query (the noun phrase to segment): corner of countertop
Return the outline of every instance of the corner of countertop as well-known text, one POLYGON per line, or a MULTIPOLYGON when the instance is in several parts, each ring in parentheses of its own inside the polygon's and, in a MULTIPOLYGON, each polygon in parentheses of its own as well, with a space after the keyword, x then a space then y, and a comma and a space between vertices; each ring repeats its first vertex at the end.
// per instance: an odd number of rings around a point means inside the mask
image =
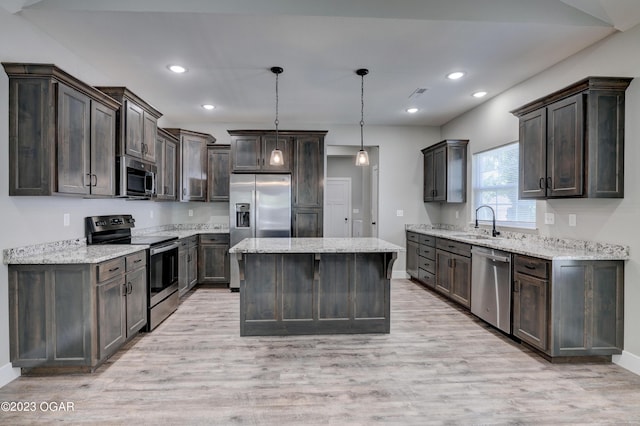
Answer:
POLYGON ((72 239, 32 245, 14 248, 4 249, 3 252, 3 264, 9 264, 15 261, 17 259, 53 252, 61 251, 86 246, 87 244, 86 238, 82 238, 72 239))

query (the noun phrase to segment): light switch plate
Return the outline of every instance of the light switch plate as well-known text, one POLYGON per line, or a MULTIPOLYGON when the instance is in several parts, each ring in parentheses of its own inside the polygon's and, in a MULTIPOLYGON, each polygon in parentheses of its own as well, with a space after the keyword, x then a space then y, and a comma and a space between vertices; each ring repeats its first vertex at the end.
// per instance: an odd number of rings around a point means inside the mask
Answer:
POLYGON ((576 225, 577 219, 576 214, 569 214, 568 217, 568 222, 570 227, 575 227, 576 225))
POLYGON ((396 213, 397 217, 402 217, 404 215, 404 211, 402 210, 397 210, 396 213))
POLYGON ((70 225, 70 214, 68 213, 64 213, 63 216, 63 226, 65 227, 69 227, 70 225))
POLYGON ((193 217, 193 210, 191 209, 188 210, 188 215, 189 217, 193 217))
POLYGON ((555 217, 554 213, 545 213, 545 224, 549 225, 553 225, 555 222, 555 217))
POLYGON ((154 217, 154 211, 152 210, 150 210, 150 218, 153 219, 154 217))

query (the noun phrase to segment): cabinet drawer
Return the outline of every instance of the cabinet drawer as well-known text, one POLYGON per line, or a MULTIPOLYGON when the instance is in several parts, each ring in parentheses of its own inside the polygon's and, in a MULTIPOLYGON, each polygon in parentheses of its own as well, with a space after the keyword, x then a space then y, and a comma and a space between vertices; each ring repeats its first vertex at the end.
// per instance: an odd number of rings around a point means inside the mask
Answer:
POLYGON ((459 242, 441 238, 437 238, 436 245, 438 249, 456 254, 466 257, 471 257, 471 245, 469 244, 459 242))
POLYGON ((198 240, 198 236, 197 235, 189 237, 180 239, 179 242, 179 248, 182 249, 186 248, 190 246, 196 245, 198 240))
POLYGON ((542 259, 519 255, 516 255, 514 262, 514 271, 543 279, 548 279, 549 276, 550 262, 542 259))
POLYGON ((426 246, 435 247, 436 243, 436 239, 434 236, 424 235, 419 235, 419 243, 426 246))
POLYGON ((430 260, 435 260, 435 254, 436 250, 435 247, 432 247, 420 245, 419 250, 419 255, 425 258, 432 259, 430 260))
POLYGON ((110 260, 97 265, 97 281, 102 282, 119 275, 124 274, 125 270, 125 257, 121 257, 111 260, 110 260))
POLYGON ((407 241, 410 241, 414 242, 419 243, 419 234, 412 232, 407 232, 407 241))
POLYGON ((432 288, 436 287, 435 286, 435 275, 432 273, 423 269, 419 269, 419 275, 418 279, 426 285, 432 288))
POLYGON ((230 234, 223 233, 219 234, 202 234, 199 236, 200 240, 200 243, 211 243, 228 244, 230 240, 229 235, 230 234))
POLYGON ((126 272, 128 272, 137 269, 146 265, 146 251, 143 251, 126 256, 125 262, 126 266, 126 272))
POLYGON ((435 273, 435 260, 429 259, 420 256, 419 261, 419 268, 427 271, 431 273, 435 273))

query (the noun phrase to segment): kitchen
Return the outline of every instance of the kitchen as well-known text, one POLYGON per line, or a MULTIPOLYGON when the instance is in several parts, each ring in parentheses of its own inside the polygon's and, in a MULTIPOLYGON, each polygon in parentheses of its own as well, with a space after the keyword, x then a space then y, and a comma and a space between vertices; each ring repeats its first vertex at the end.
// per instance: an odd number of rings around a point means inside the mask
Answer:
MULTIPOLYGON (((404 225, 415 223, 446 223, 467 227, 473 217, 470 206, 429 204, 422 203, 422 160, 418 152, 427 146, 447 138, 470 138, 472 145, 469 154, 517 140, 519 121, 508 112, 536 98, 564 87, 589 75, 637 77, 640 67, 636 53, 640 30, 637 26, 617 33, 548 69, 542 69, 526 81, 512 81, 514 86, 479 106, 439 126, 391 126, 365 123, 365 145, 380 147, 380 198, 379 237, 396 244, 404 245, 404 225), (397 210, 403 210, 404 216, 397 216, 397 210)), ((630 259, 625 265, 625 352, 616 362, 635 372, 639 371, 640 342, 637 331, 638 315, 634 308, 640 298, 638 263, 638 231, 630 225, 638 214, 638 172, 631 161, 640 156, 635 140, 640 134, 640 124, 634 118, 640 111, 640 89, 635 78, 626 92, 625 199, 551 200, 536 203, 539 234, 624 244, 630 246, 630 259), (555 213, 555 225, 544 225, 544 213, 555 213), (577 227, 568 226, 568 214, 577 214, 577 227)), ((4 222, 2 230, 2 248, 17 247, 49 241, 65 240, 84 237, 83 217, 99 214, 131 213, 137 220, 136 226, 142 228, 174 223, 228 223, 228 205, 224 203, 173 203, 169 204, 111 199, 81 199, 62 197, 8 197, 8 172, 0 178, 0 209, 4 222), (68 228, 63 225, 65 213, 70 213, 68 228)), ((130 84, 104 74, 98 67, 83 60, 81 55, 50 37, 22 17, 0 9, 0 23, 3 39, 21 41, 2 45, 2 60, 44 62, 53 63, 89 82, 96 84, 130 84)), ((346 86, 355 90, 353 124, 310 124, 285 122, 285 110, 281 104, 281 126, 327 130, 326 145, 354 145, 359 145, 359 82, 353 71, 358 65, 343 64, 346 86)), ((162 123, 162 127, 179 126, 212 134, 222 143, 227 142, 227 130, 237 128, 271 128, 273 117, 269 116, 258 124, 213 122, 191 126, 188 118, 162 123)), ((0 331, 1 348, 0 364, 5 383, 17 374, 9 365, 8 328, 6 319, 0 331)), ((8 149, 7 101, 0 103, 0 126, 5 137, 0 138, 0 149, 6 153, 8 149)), ((7 267, 3 265, 4 273, 0 274, 0 313, 7 319, 7 267)), ((264 58, 264 65, 268 110, 272 111, 272 81, 266 68, 273 65, 270 58, 264 58)), ((281 102, 285 101, 286 80, 297 74, 283 63, 281 102)), ((0 99, 8 99, 8 78, 0 72, 0 99)), ((395 265, 394 277, 403 277, 404 257, 401 253, 395 265)), ((365 63, 372 69, 364 85, 374 84, 375 68, 365 63)), ((565 57, 549 48, 553 60, 548 66, 565 57)), ((1 170, 9 169, 5 154, 1 170)), ((365 91, 365 108, 369 105, 369 93, 365 91)), ((601 27, 603 34, 611 28, 601 27)), ((174 96, 179 99, 179 89, 174 96)))

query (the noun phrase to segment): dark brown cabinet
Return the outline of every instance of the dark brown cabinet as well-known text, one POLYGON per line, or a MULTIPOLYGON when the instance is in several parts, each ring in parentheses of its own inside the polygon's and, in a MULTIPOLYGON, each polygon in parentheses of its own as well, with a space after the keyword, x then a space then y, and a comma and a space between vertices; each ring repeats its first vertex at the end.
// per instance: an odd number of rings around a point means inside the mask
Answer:
POLYGON ((462 203, 466 201, 467 159, 467 148, 468 140, 446 140, 422 150, 423 156, 423 202, 432 202, 462 203))
POLYGON ((549 261, 522 255, 514 255, 513 322, 513 334, 526 343, 552 357, 597 356, 608 356, 622 353, 624 322, 623 308, 624 304, 624 261, 557 260, 549 261))
POLYGON ((435 276, 435 289, 444 294, 453 300, 468 308, 470 307, 471 287, 471 245, 446 239, 440 238, 436 238, 435 267, 436 271, 435 276))
POLYGON ((324 179, 324 136, 327 132, 315 132, 308 134, 302 134, 294 136, 293 143, 292 203, 293 237, 323 237, 324 179))
POLYGON ((178 139, 163 129, 159 128, 156 146, 157 167, 156 186, 156 200, 162 200, 175 201, 177 198, 177 190, 176 179, 177 167, 178 149, 179 143, 178 139))
POLYGON ((193 131, 175 128, 167 128, 165 130, 179 139, 180 143, 178 154, 178 197, 180 201, 206 201, 207 197, 207 146, 211 144, 215 143, 216 139, 211 135, 193 131))
POLYGON ((271 152, 276 148, 275 137, 275 132, 265 131, 228 131, 232 138, 231 139, 230 147, 231 151, 231 168, 234 173, 289 173, 292 171, 291 166, 291 152, 292 138, 284 132, 279 134, 277 148, 283 153, 283 165, 279 166, 274 166, 270 165, 270 160, 271 152))
POLYGON ((184 295, 197 284, 198 278, 198 235, 185 238, 179 240, 178 263, 178 278, 179 296, 182 297, 184 295))
POLYGON ((215 284, 219 283, 228 284, 230 280, 229 234, 200 234, 199 238, 198 259, 198 284, 215 284))
POLYGON ((148 163, 156 164, 157 121, 163 114, 125 87, 102 87, 96 88, 120 102, 121 106, 118 112, 118 129, 116 154, 130 156, 148 163))
POLYGON ((416 279, 419 277, 418 268, 419 244, 419 234, 414 232, 406 231, 406 272, 411 278, 416 279))
POLYGON ((144 250, 97 264, 9 265, 9 320, 11 361, 14 367, 41 370, 67 368, 71 369, 92 370, 109 357, 146 324, 146 254, 144 250))
POLYGON ((589 77, 559 91, 539 99, 511 112, 519 118, 520 157, 519 198, 566 198, 573 197, 624 198, 624 115, 625 91, 632 78, 589 77))
MULTIPOLYGON (((406 272, 414 279, 431 288, 436 288, 436 283, 435 277, 436 269, 436 237, 420 234, 415 232, 407 231, 406 236, 407 240, 406 265, 406 272)), ((447 283, 441 283, 444 287, 448 287, 448 279, 446 277, 447 283)))
POLYGON ((219 145, 221 146, 211 145, 207 147, 207 201, 211 202, 218 201, 229 201, 230 165, 230 150, 229 146, 219 145))
POLYGON ((115 160, 116 112, 120 105, 108 96, 78 80, 53 65, 40 64, 2 63, 9 78, 9 195, 50 195, 58 193, 88 197, 115 196, 115 160))

